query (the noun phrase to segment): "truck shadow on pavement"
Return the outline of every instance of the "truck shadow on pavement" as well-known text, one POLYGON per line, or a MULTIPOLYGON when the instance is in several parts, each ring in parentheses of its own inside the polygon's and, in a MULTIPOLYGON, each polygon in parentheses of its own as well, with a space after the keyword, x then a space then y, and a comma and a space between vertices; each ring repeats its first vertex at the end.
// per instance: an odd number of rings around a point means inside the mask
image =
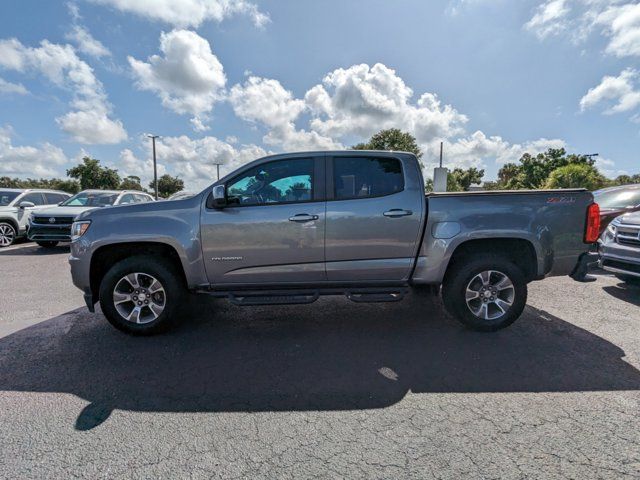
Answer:
POLYGON ((111 328, 101 314, 91 315, 81 308, 40 323, 0 339, 0 391, 61 392, 76 395, 91 403, 78 415, 75 428, 86 431, 103 423, 114 409, 151 412, 290 411, 375 409, 394 405, 408 393, 475 392, 563 392, 640 389, 640 372, 623 360, 624 351, 608 341, 545 312, 528 306, 522 318, 508 329, 488 335, 469 331, 443 314, 439 300, 411 297, 398 304, 353 304, 343 299, 322 299, 313 306, 261 307, 234 307, 225 302, 204 297, 192 298, 183 326, 167 334, 145 338, 130 337, 111 328))
POLYGON ((632 285, 625 283, 620 283, 614 286, 607 286, 603 287, 603 290, 610 295, 620 300, 624 301, 633 305, 640 306, 640 285, 632 285))

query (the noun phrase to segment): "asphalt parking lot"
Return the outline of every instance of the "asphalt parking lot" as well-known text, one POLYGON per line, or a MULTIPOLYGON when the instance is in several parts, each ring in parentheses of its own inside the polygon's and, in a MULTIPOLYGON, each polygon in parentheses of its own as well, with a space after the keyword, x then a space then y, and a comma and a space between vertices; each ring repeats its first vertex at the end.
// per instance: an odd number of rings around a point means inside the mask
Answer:
POLYGON ((194 297, 184 314, 184 326, 163 336, 132 338, 112 329, 100 314, 89 314, 70 280, 64 246, 48 253, 28 243, 0 251, 0 478, 244 478, 337 477, 360 478, 522 478, 526 477, 601 478, 640 477, 640 288, 627 286, 604 274, 593 283, 581 284, 562 277, 531 284, 529 304, 522 318, 510 328, 490 335, 467 331, 443 313, 439 300, 414 296, 395 304, 353 304, 342 298, 323 299, 311 306, 241 308, 206 297, 194 297))

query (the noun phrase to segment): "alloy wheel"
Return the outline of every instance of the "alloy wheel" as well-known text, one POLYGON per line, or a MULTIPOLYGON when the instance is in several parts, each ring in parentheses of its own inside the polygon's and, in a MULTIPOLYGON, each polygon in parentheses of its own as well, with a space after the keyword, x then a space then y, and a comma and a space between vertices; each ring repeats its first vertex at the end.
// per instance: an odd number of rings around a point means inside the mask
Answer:
POLYGON ((497 320, 506 314, 513 304, 515 297, 515 288, 510 278, 504 273, 494 270, 488 270, 479 273, 473 277, 467 285, 465 296, 467 306, 472 313, 477 317, 483 320, 497 320))
POLYGON ((113 303, 119 315, 128 322, 139 324, 144 324, 152 322, 160 316, 165 308, 166 304, 166 294, 163 285, 154 277, 145 273, 137 272, 128 274, 120 279, 116 284, 113 291, 113 303))
POLYGON ((15 230, 11 225, 7 224, 0 224, 0 246, 5 247, 11 245, 15 239, 15 230))

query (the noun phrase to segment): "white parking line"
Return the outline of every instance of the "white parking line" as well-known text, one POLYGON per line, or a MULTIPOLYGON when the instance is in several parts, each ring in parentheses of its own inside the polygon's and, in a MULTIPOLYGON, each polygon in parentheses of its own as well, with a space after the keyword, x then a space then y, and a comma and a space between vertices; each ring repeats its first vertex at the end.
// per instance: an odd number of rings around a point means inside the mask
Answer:
POLYGON ((31 243, 26 243, 24 244, 16 245, 8 247, 0 248, 0 253, 15 250, 21 249, 29 247, 35 247, 38 245, 31 243))

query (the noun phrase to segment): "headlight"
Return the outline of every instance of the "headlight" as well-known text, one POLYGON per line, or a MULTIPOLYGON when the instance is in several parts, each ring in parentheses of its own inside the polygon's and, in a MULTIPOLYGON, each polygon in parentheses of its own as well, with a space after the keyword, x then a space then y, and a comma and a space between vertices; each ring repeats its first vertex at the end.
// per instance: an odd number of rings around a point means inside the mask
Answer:
POLYGON ((84 235, 88 229, 92 221, 87 220, 85 221, 78 221, 73 223, 71 229, 71 240, 74 241, 84 235))

